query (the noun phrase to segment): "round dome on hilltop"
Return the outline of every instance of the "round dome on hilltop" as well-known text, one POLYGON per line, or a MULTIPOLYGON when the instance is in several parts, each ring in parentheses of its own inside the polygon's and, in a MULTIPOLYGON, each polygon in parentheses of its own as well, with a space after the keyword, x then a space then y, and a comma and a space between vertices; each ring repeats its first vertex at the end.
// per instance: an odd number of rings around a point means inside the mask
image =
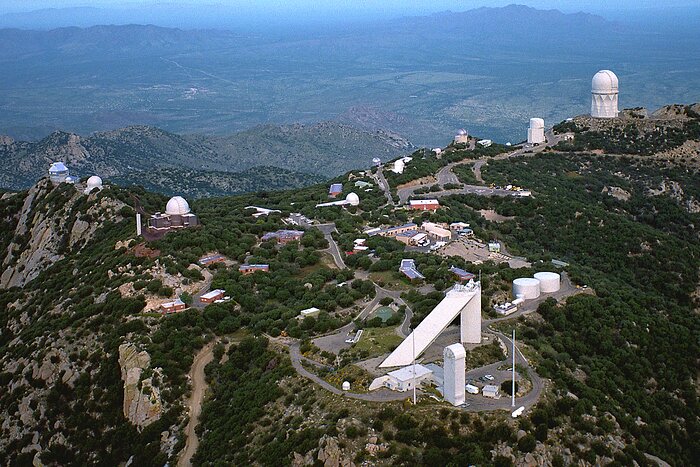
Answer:
POLYGON ((608 94, 617 93, 619 82, 617 76, 611 70, 602 70, 595 74, 592 80, 592 92, 598 94, 608 94))
POLYGON ((65 166, 63 162, 55 162, 50 165, 49 172, 51 174, 58 174, 67 173, 69 169, 65 166))
POLYGON ((358 206, 360 202, 359 196, 356 193, 352 192, 346 196, 346 201, 352 206, 358 206))
POLYGON ((188 203, 185 199, 180 196, 176 196, 171 198, 168 202, 166 206, 166 211, 165 211, 167 215, 184 215, 190 213, 190 208, 188 203))
POLYGON ((94 175, 94 176, 89 177, 86 183, 88 189, 97 188, 101 188, 103 183, 101 178, 98 176, 94 175))
POLYGON ((464 129, 460 129, 457 133, 457 135, 461 136, 462 135, 467 135, 467 131, 464 129))

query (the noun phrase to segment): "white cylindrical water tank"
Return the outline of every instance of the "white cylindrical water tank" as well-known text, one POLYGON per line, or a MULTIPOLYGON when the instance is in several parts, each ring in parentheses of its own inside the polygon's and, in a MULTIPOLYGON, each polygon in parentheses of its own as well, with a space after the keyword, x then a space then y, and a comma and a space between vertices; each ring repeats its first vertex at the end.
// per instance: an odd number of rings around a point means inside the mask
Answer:
POLYGON ((560 290, 560 274, 553 272, 539 272, 533 275, 535 279, 539 280, 540 284, 540 293, 549 293, 556 292, 560 290))
POLYGON ((513 281, 513 296, 517 298, 530 299, 534 299, 539 297, 540 293, 540 280, 533 278, 518 278, 513 281))
POLYGON ((342 384, 342 390, 345 391, 349 391, 351 386, 350 383, 351 382, 345 381, 342 384))

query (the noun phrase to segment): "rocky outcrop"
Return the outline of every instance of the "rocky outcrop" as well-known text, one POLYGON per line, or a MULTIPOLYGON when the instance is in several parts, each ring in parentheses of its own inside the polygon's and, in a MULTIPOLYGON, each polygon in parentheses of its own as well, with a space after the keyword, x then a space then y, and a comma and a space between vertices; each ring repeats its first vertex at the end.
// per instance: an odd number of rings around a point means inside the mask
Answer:
POLYGON ((135 345, 127 343, 119 346, 119 363, 121 370, 121 376, 124 383, 124 393, 123 412, 125 417, 133 424, 141 428, 147 426, 160 418, 163 409, 159 389, 154 385, 152 376, 142 378, 146 370, 150 370, 150 355, 144 351, 139 352, 135 345))
POLYGON ((355 467, 355 464, 345 455, 343 453, 339 446, 337 439, 332 437, 324 436, 319 442, 320 447, 317 458, 325 467, 355 467))
POLYGON ((97 229, 108 219, 115 222, 121 220, 120 209, 125 205, 120 201, 107 198, 94 202, 94 195, 90 195, 93 202, 86 205, 78 205, 83 209, 79 212, 74 207, 84 196, 81 190, 65 184, 54 188, 47 179, 43 179, 28 191, 18 217, 13 240, 9 245, 2 266, 3 271, 0 277, 0 288, 21 287, 37 277, 45 268, 62 259, 68 249, 78 248, 90 240, 97 229), (55 196, 54 190, 66 190, 59 196, 55 196))

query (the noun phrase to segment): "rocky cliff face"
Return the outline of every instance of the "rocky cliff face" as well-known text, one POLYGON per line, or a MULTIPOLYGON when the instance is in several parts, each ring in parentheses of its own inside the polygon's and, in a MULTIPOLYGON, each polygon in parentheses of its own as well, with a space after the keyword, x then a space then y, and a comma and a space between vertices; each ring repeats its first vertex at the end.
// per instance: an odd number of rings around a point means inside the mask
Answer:
POLYGON ((134 344, 126 343, 119 346, 119 363, 121 370, 121 376, 124 383, 124 397, 123 406, 124 416, 133 424, 141 428, 147 426, 160 418, 163 409, 159 390, 154 384, 154 379, 161 379, 158 369, 153 370, 153 376, 144 377, 150 369, 150 355, 145 351, 139 351, 134 344))
POLYGON ((62 184, 55 188, 46 178, 31 188, 25 197, 14 234, 2 261, 3 272, 0 276, 0 288, 21 287, 38 276, 40 272, 48 266, 63 258, 66 252, 83 245, 91 239, 96 229, 107 219, 120 220, 119 210, 125 204, 112 199, 98 199, 97 194, 84 195, 79 185, 62 184))

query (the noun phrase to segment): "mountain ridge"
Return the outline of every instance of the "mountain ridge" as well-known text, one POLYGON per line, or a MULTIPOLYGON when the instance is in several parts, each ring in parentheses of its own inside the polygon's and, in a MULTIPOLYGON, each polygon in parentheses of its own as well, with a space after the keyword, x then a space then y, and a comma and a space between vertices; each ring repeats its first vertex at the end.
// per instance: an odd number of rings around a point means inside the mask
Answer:
POLYGON ((9 137, 0 137, 0 158, 7 164, 16 168, 16 172, 0 174, 0 187, 8 189, 24 189, 46 174, 49 164, 59 160, 66 163, 74 174, 81 176, 97 174, 106 179, 114 177, 132 183, 137 181, 134 175, 159 172, 162 180, 166 170, 183 169, 202 172, 203 180, 208 178, 215 182, 209 190, 202 184, 196 193, 214 195, 241 193, 233 188, 237 181, 256 190, 262 189, 267 181, 278 189, 301 186, 302 173, 310 174, 307 182, 313 183, 368 164, 374 156, 386 159, 403 154, 413 148, 411 143, 394 133, 380 130, 363 130, 343 123, 323 122, 312 125, 297 124, 277 126, 263 125, 225 137, 215 137, 204 135, 180 135, 150 126, 131 126, 114 130, 97 132, 84 136, 64 131, 55 131, 37 142, 17 141, 9 137), (265 176, 256 181, 253 167, 266 167, 265 176), (287 176, 291 184, 287 187, 281 182, 287 176), (274 177, 272 167, 279 169, 279 173, 274 177), (215 185, 230 187, 222 190, 215 185))

